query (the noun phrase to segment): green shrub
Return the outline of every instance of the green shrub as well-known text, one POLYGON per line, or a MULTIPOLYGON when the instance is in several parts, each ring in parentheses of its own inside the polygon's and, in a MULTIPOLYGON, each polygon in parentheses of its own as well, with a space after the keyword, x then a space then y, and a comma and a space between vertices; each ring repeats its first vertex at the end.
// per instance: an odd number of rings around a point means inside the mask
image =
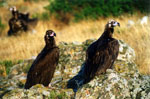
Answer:
POLYGON ((32 14, 32 18, 37 18, 43 21, 46 21, 50 19, 50 15, 49 12, 45 12, 41 13, 38 13, 32 14))
POLYGON ((6 60, 4 60, 6 61, 0 61, 0 65, 1 65, 5 66, 6 70, 6 73, 9 74, 10 70, 10 68, 16 64, 18 64, 24 61, 20 60, 16 61, 6 60))
POLYGON ((141 12, 144 13, 150 13, 150 0, 133 0, 134 2, 135 7, 141 12))
POLYGON ((41 15, 40 19, 44 21, 46 21, 50 19, 50 16, 48 12, 43 12, 41 15))
POLYGON ((42 1, 44 0, 23 0, 26 2, 37 2, 42 1))
POLYGON ((102 16, 106 17, 111 16, 118 16, 124 13, 128 13, 132 14, 133 13, 137 10, 141 11, 142 12, 150 12, 150 0, 49 0, 50 4, 45 8, 53 15, 54 15, 60 19, 60 17, 64 17, 69 14, 74 17, 74 20, 77 21, 85 19, 98 19, 98 17, 102 16))
POLYGON ((39 19, 40 18, 40 14, 38 13, 34 13, 33 15, 32 13, 32 18, 38 18, 39 19))
POLYGON ((12 61, 0 61, 0 65, 4 65, 6 69, 6 73, 9 74, 10 68, 14 65, 12 61))
POLYGON ((5 29, 5 25, 3 23, 2 25, 1 16, 0 19, 0 33, 5 29))
POLYGON ((7 1, 3 0, 0 0, 0 7, 3 7, 5 2, 7 1))

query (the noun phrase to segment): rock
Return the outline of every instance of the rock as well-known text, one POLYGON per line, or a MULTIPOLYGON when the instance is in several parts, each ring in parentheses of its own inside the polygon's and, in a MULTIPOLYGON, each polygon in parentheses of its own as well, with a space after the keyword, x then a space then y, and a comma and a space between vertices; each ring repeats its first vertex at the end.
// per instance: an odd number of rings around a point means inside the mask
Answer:
POLYGON ((127 28, 128 27, 130 27, 135 25, 135 22, 132 20, 128 20, 127 28))
MULTIPOLYGON (((7 98, 11 99, 26 98, 40 99, 44 98, 57 99, 57 98, 62 99, 68 99, 72 98, 74 93, 73 93, 72 89, 66 89, 66 85, 67 81, 75 75, 77 74, 80 69, 81 66, 85 59, 85 54, 87 47, 96 39, 91 39, 81 43, 74 42, 72 43, 68 43, 62 42, 59 44, 60 52, 60 56, 59 63, 57 67, 53 78, 50 84, 50 88, 44 87, 43 85, 39 84, 38 84, 34 86, 28 90, 23 89, 25 83, 27 71, 28 71, 34 59, 30 59, 26 60, 20 64, 18 64, 12 67, 9 75, 4 79, 0 79, 0 95, 3 99, 7 99, 7 98)), ((116 62, 114 64, 114 69, 107 69, 107 70, 106 74, 100 75, 98 76, 87 84, 86 84, 81 88, 78 90, 76 98, 79 99, 98 99, 96 98, 103 99, 140 99, 138 98, 149 99, 150 97, 150 77, 139 74, 136 64, 134 63, 135 57, 135 53, 133 49, 127 44, 123 41, 119 40, 120 47, 119 51, 119 55, 116 62)))
POLYGON ((42 99, 44 98, 49 99, 47 98, 54 99, 60 99, 67 98, 69 99, 70 97, 70 92, 72 92, 71 90, 65 89, 67 90, 61 89, 54 89, 46 88, 43 86, 39 84, 36 85, 31 88, 30 89, 30 90, 21 89, 17 88, 13 90, 4 96, 3 95, 3 99, 8 99, 9 96, 9 99, 18 99, 22 98, 20 99, 24 98, 29 99, 27 98, 34 99, 42 99))
POLYGON ((134 62, 135 58, 135 53, 133 49, 127 44, 124 42, 120 40, 119 41, 119 46, 120 44, 119 49, 119 55, 117 59, 120 60, 130 62, 134 62))
POLYGON ((32 29, 31 32, 31 34, 36 34, 38 32, 34 29, 32 29))
POLYGON ((140 21, 140 24, 143 25, 145 24, 146 26, 148 23, 148 16, 144 16, 140 21))

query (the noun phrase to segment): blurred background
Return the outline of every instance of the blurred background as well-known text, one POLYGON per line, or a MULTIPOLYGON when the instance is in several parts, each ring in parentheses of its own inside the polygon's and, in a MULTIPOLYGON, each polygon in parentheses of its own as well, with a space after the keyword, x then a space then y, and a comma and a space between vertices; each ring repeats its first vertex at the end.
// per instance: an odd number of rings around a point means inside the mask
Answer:
POLYGON ((68 42, 82 42, 88 39, 92 39, 93 38, 98 39, 103 32, 106 24, 111 18, 121 23, 121 27, 115 29, 114 37, 118 39, 123 40, 131 46, 135 50, 136 56, 135 62, 138 66, 141 73, 146 74, 150 74, 150 13, 149 15, 150 9, 150 0, 0 0, 0 65, 4 65, 7 67, 11 66, 16 63, 21 62, 22 60, 31 58, 38 55, 37 54, 41 51, 45 44, 44 37, 46 30, 51 29, 55 31, 57 35, 56 40, 58 45, 61 41, 68 42), (26 32, 22 32, 18 35, 12 36, 8 36, 8 32, 9 28, 8 22, 12 16, 12 15, 9 9, 13 6, 16 6, 17 10, 22 13, 30 13, 29 16, 31 18, 38 18, 38 22, 36 26, 31 30, 26 32))

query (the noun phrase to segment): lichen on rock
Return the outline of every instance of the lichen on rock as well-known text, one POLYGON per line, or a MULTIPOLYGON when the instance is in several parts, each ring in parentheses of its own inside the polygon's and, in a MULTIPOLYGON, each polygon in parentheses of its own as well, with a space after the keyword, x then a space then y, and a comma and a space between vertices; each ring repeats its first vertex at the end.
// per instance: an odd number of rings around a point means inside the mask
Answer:
MULTIPOLYGON (((26 79, 27 71, 28 71, 33 61, 33 59, 28 59, 23 62, 12 67, 10 72, 8 76, 3 79, 0 79, 0 97, 4 98, 5 99, 9 98, 11 99, 28 98, 39 99, 43 98, 58 99, 69 99, 73 96, 73 92, 72 89, 66 89, 66 85, 67 81, 75 75, 77 74, 81 67, 81 66, 85 59, 85 55, 87 47, 93 42, 96 40, 94 39, 89 39, 84 42, 80 43, 76 42, 71 43, 67 43, 63 42, 59 43, 60 52, 60 56, 59 63, 57 67, 53 78, 51 84, 50 82, 51 87, 49 88, 42 86, 44 85, 38 84, 34 86, 28 90, 23 89, 26 79)), ((119 55, 117 59, 114 64, 114 69, 107 69, 106 73, 98 76, 78 90, 76 98, 79 99, 87 99, 85 98, 92 99, 140 99, 138 98, 149 99, 150 97, 150 77, 145 75, 141 75, 138 71, 136 64, 134 62, 135 57, 135 53, 133 49, 127 44, 123 41, 119 40, 120 47, 119 51, 119 55)))

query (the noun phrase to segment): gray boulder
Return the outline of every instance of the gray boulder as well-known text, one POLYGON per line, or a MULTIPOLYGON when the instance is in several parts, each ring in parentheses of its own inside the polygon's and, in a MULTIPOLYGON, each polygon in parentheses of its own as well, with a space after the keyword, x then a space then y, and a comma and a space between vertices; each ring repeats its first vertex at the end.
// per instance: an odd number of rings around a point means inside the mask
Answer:
MULTIPOLYGON (((76 42, 70 43, 61 42, 59 45, 60 51, 60 56, 59 63, 55 72, 54 78, 53 78, 51 84, 50 82, 51 87, 47 88, 42 85, 38 84, 34 86, 28 90, 23 89, 26 79, 26 75, 33 61, 33 59, 29 59, 24 61, 23 63, 13 66, 11 70, 9 75, 4 79, 1 79, 0 88, 1 88, 0 93, 0 97, 4 98, 5 99, 9 98, 10 99, 30 98, 35 99, 47 98, 54 99, 69 99, 73 96, 73 92, 72 89, 66 89, 66 82, 75 75, 77 74, 81 67, 81 66, 85 59, 85 52, 88 46, 95 40, 91 39, 81 43, 76 42)), ((150 97, 150 77, 142 75, 138 72, 136 64, 134 63, 135 57, 135 53, 133 49, 127 44, 123 41, 119 40, 120 45, 120 49, 119 55, 117 60, 114 64, 114 69, 107 69, 107 73, 96 77, 92 81, 87 84, 85 84, 82 88, 81 87, 77 93, 77 99, 98 99, 96 98, 103 99, 149 99, 150 97)))

